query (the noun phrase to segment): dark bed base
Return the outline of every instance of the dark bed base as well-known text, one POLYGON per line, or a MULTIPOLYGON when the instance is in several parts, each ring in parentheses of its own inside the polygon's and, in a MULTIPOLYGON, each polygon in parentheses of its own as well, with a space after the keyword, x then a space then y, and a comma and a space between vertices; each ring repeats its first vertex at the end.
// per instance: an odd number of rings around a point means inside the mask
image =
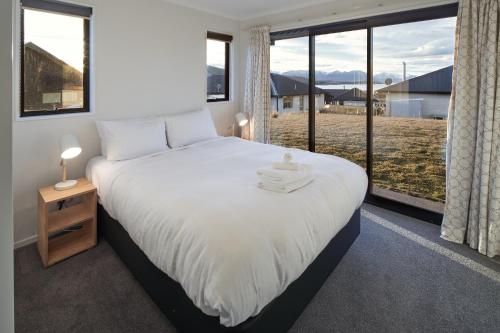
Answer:
POLYGON ((111 218, 104 208, 99 204, 98 211, 98 216, 100 232, 105 238, 128 268, 150 296, 176 328, 181 332, 238 332, 259 333, 270 332, 274 333, 285 332, 289 329, 340 261, 360 232, 360 209, 356 210, 348 223, 329 243, 326 247, 297 280, 290 284, 286 290, 269 304, 257 315, 234 327, 229 328, 219 324, 219 318, 207 315, 197 308, 184 291, 180 284, 170 278, 153 264, 132 240, 121 224, 111 218))

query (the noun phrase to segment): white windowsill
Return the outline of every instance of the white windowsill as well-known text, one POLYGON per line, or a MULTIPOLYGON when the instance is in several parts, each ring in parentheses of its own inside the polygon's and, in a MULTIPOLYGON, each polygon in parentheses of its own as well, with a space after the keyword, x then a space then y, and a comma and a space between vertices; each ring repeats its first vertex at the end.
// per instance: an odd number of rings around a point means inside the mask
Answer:
POLYGON ((60 114, 36 116, 32 116, 22 117, 17 113, 15 119, 16 122, 25 122, 30 121, 45 120, 63 118, 84 117, 90 117, 94 115, 95 114, 94 110, 89 112, 70 113, 64 114, 60 114))

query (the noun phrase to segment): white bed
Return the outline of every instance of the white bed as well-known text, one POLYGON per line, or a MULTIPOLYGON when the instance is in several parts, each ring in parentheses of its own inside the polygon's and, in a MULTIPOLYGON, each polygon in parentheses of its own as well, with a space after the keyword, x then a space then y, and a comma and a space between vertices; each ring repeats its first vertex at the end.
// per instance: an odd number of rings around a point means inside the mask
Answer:
POLYGON ((126 161, 112 162, 98 156, 90 161, 87 168, 87 176, 97 188, 101 204, 112 217, 121 223, 132 239, 156 266, 181 285, 196 306, 209 315, 220 317, 221 325, 234 326, 259 313, 262 308, 283 292, 290 283, 297 279, 334 236, 349 220, 353 213, 362 204, 367 188, 367 176, 362 168, 342 158, 250 142, 241 139, 220 137, 183 148, 169 150, 158 154, 126 161), (280 159, 285 151, 291 151, 295 161, 313 165, 315 180, 308 186, 288 194, 270 192, 257 188, 256 169, 280 159))

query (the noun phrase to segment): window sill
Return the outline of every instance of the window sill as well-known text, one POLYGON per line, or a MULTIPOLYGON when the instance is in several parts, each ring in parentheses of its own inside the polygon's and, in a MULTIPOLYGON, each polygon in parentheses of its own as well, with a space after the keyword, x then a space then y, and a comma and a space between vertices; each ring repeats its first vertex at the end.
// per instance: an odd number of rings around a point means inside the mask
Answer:
POLYGON ((92 111, 86 112, 64 113, 61 114, 43 115, 26 116, 22 117, 17 113, 16 112, 15 121, 20 122, 25 122, 41 120, 57 119, 62 118, 84 117, 92 116, 94 115, 94 111, 90 110, 92 111))
POLYGON ((217 103, 224 102, 228 103, 226 102, 231 102, 231 100, 229 99, 220 99, 216 100, 207 100, 207 103, 217 103))

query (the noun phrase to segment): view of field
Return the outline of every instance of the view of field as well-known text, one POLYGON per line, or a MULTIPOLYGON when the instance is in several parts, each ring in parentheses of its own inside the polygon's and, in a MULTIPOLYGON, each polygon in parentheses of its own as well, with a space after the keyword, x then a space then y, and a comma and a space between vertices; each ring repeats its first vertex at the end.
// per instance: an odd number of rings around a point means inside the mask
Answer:
MULTIPOLYGON (((445 120, 422 119, 416 118, 401 118, 377 116, 374 120, 373 147, 373 183, 376 187, 438 202, 445 202, 445 145, 447 129, 445 120)), ((345 158, 365 167, 366 153, 366 115, 352 115, 316 113, 316 152, 336 155, 345 158)), ((271 143, 284 146, 307 149, 308 142, 307 121, 308 117, 306 112, 282 114, 272 119, 271 128, 271 143)))

